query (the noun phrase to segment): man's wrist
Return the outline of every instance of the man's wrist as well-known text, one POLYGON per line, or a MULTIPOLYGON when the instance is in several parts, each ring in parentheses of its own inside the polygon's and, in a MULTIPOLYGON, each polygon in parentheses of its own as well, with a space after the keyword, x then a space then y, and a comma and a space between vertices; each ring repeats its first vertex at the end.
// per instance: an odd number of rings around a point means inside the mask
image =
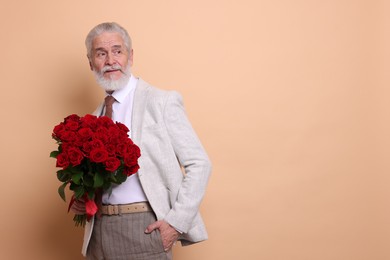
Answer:
POLYGON ((168 221, 164 220, 167 224, 168 223, 168 225, 172 227, 174 229, 180 234, 183 234, 184 232, 174 226, 168 222, 168 221))
POLYGON ((172 226, 172 228, 174 228, 179 234, 183 234, 184 233, 180 230, 172 226))

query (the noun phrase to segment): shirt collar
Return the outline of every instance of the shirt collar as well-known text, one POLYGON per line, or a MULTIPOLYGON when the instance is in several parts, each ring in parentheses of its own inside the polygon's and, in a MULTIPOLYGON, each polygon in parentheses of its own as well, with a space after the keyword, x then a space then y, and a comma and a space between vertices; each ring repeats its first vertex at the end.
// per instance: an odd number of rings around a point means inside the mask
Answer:
POLYGON ((127 84, 124 88, 117 90, 112 93, 112 95, 116 100, 117 102, 122 103, 130 92, 136 88, 136 85, 138 80, 139 79, 135 78, 131 73, 130 78, 127 84))

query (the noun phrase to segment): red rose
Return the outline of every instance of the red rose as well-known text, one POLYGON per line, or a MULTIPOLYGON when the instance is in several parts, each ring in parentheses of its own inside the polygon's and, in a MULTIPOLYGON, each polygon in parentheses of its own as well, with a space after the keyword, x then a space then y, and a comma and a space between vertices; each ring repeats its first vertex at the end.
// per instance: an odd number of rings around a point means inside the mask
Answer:
POLYGON ((93 115, 88 115, 90 114, 86 115, 81 119, 81 126, 86 128, 90 128, 92 130, 96 129, 97 125, 97 117, 93 115))
POLYGON ((116 171, 120 165, 121 164, 120 160, 115 157, 109 157, 105 162, 105 164, 104 162, 107 171, 112 172, 116 171))
POLYGON ((83 158, 83 154, 82 153, 78 148, 72 147, 67 150, 68 157, 70 162, 73 166, 76 166, 80 164, 83 158))
POLYGON ((85 142, 87 143, 83 143, 82 149, 84 153, 88 158, 89 156, 89 155, 93 148, 92 143, 93 142, 85 142))
POLYGON ((122 139, 118 136, 120 135, 111 135, 110 133, 109 138, 109 143, 113 144, 114 145, 120 144, 121 140, 122 139))
POLYGON ((125 173, 128 177, 129 176, 136 173, 139 169, 140 168, 138 164, 135 165, 131 167, 125 167, 124 170, 124 175, 125 173))
POLYGON ((73 144, 67 143, 62 143, 60 146, 60 151, 65 152, 63 153, 67 153, 67 152, 70 148, 74 148, 75 146, 73 144))
POLYGON ((62 132, 61 136, 61 140, 64 142, 75 142, 77 140, 77 136, 75 132, 69 131, 66 131, 62 132))
POLYGON ((129 132, 129 130, 127 126, 119 122, 116 122, 116 124, 120 130, 125 132, 125 133, 129 132))
POLYGON ((110 156, 115 156, 116 152, 116 148, 115 145, 111 144, 107 144, 105 147, 107 151, 110 156))
POLYGON ((108 132, 108 130, 106 128, 102 127, 98 127, 98 128, 95 133, 94 136, 94 138, 100 140, 104 143, 107 143, 109 139, 108 132))
POLYGON ((79 147, 81 149, 84 143, 85 143, 84 139, 83 141, 81 137, 77 132, 76 134, 76 139, 73 144, 77 147, 79 147))
POLYGON ((93 135, 93 131, 90 128, 84 127, 80 129, 79 128, 78 133, 79 135, 81 140, 84 142, 89 140, 91 139, 93 135))
POLYGON ((98 210, 98 208, 94 200, 90 200, 87 195, 86 197, 85 206, 88 222, 94 215, 95 215, 98 210))
POLYGON ((91 144, 93 148, 104 148, 104 145, 102 141, 97 139, 95 139, 91 141, 91 144))
POLYGON ((124 162, 127 167, 131 167, 137 164, 138 157, 134 154, 125 154, 124 158, 124 162))
POLYGON ((64 123, 60 123, 59 125, 55 126, 53 130, 53 134, 52 136, 57 138, 60 139, 61 139, 61 135, 65 130, 65 128, 64 123))
POLYGON ((119 137, 121 140, 121 141, 125 142, 129 142, 134 143, 130 140, 132 139, 129 139, 129 136, 126 132, 122 131, 119 131, 119 137))
POLYGON ((78 115, 74 114, 67 116, 64 120, 65 123, 71 121, 78 122, 80 121, 80 117, 78 115))
POLYGON ((138 146, 134 145, 128 145, 127 147, 127 151, 124 155, 123 157, 126 168, 127 167, 131 169, 131 168, 138 167, 136 170, 138 170, 139 166, 138 165, 138 159, 140 156, 140 150, 138 146))
POLYGON ((111 136, 115 136, 119 135, 119 133, 121 130, 115 125, 111 126, 108 128, 108 134, 111 136))
POLYGON ((105 148, 94 148, 90 153, 90 158, 92 162, 100 163, 106 161, 108 157, 108 153, 105 148))
POLYGON ((97 128, 95 132, 96 133, 105 134, 103 135, 108 135, 108 129, 105 127, 100 126, 100 127, 97 128))
POLYGON ((77 131, 79 127, 79 122, 77 121, 67 121, 65 124, 65 128, 68 130, 73 131, 77 131))
POLYGON ((134 144, 127 143, 128 147, 127 148, 127 153, 130 153, 137 157, 137 158, 140 157, 141 153, 140 155, 140 150, 138 146, 134 144))
POLYGON ((116 154, 121 157, 124 157, 125 153, 126 155, 127 149, 127 145, 124 143, 120 143, 116 145, 116 154))
POLYGON ((69 166, 69 161, 68 157, 66 153, 60 153, 57 157, 56 167, 61 167, 65 169, 66 168, 69 166))
POLYGON ((82 148, 87 157, 91 156, 90 155, 90 152, 94 149, 101 148, 105 148, 103 143, 102 142, 102 141, 96 139, 89 142, 84 143, 82 146, 84 148, 82 148))
POLYGON ((111 118, 110 118, 106 116, 102 116, 102 117, 97 118, 97 124, 98 126, 102 126, 108 128, 109 128, 109 127, 114 125, 114 123, 111 118))

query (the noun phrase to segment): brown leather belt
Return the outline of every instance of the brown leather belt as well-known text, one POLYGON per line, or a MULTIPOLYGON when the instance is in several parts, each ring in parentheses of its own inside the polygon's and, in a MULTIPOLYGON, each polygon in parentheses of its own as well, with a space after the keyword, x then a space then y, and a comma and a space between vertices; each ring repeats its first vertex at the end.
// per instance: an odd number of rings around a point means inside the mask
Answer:
POLYGON ((106 215, 116 215, 125 214, 136 213, 152 211, 152 209, 148 202, 138 202, 140 203, 135 203, 119 205, 102 205, 100 209, 101 214, 106 215))

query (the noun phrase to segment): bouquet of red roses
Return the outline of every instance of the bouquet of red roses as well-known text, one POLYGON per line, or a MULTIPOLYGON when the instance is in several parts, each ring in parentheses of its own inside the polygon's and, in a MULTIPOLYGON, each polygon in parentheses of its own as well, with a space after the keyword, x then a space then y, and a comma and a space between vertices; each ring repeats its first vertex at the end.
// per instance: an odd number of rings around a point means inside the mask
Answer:
POLYGON ((58 143, 58 150, 51 152, 50 156, 56 158, 56 166, 63 168, 57 171, 57 177, 63 184, 59 187, 58 193, 65 202, 65 188, 69 183, 69 189, 74 193, 68 209, 68 212, 74 200, 80 200, 85 202, 86 210, 86 215, 75 215, 74 219, 76 226, 84 226, 98 210, 96 200, 102 192, 110 190, 113 184, 120 184, 125 181, 127 177, 137 172, 139 168, 138 159, 140 156, 140 148, 132 142, 128 135, 129 129, 123 124, 118 122, 114 123, 111 119, 105 116, 101 117, 97 117, 92 115, 85 115, 84 118, 74 114, 65 118, 64 121, 54 127, 52 137, 58 143))

